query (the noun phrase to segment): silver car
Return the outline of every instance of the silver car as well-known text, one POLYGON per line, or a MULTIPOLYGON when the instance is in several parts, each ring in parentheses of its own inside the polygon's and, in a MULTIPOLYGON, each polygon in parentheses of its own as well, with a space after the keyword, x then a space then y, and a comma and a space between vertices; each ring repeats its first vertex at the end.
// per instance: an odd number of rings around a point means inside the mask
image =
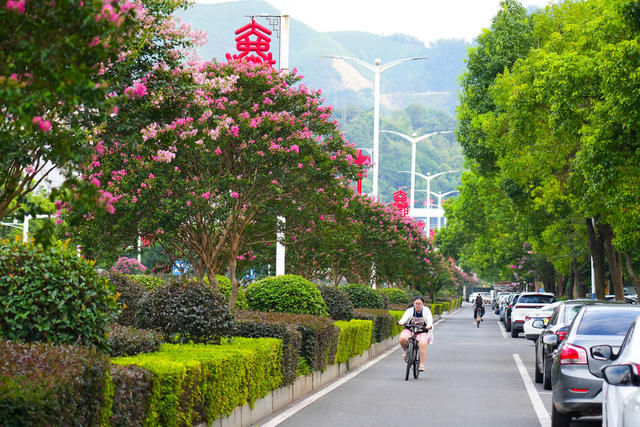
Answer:
MULTIPOLYGON (((640 313, 640 306, 621 304, 601 305, 584 306, 573 320, 566 337, 554 353, 554 361, 551 371, 552 393, 552 427, 569 427, 572 417, 598 415, 602 414, 602 377, 601 370, 607 363, 596 350, 594 358, 594 351, 606 344, 615 351, 619 348, 630 325, 640 313)), ((554 334, 542 338, 544 342, 556 338, 554 334)))
POLYGON ((611 360, 616 362, 601 369, 605 381, 603 385, 603 425, 607 427, 640 427, 640 316, 638 316, 628 330, 618 355, 615 354, 610 346, 602 346, 594 350, 594 357, 600 357, 606 360, 611 360))

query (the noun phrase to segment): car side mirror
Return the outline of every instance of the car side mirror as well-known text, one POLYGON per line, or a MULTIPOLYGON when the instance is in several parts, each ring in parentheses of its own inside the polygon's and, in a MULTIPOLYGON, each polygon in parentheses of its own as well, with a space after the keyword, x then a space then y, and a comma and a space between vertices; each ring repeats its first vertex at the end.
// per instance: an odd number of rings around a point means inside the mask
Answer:
POLYGON ((542 320, 535 320, 532 324, 531 326, 534 328, 539 329, 543 329, 545 326, 544 321, 542 320))
POLYGON ((592 357, 596 360, 605 361, 613 360, 614 356, 613 351, 611 346, 607 345, 600 345, 591 347, 591 353, 592 357))
POLYGON ((632 366, 628 364, 622 364, 618 365, 609 365, 602 368, 601 371, 604 379, 607 383, 612 385, 629 386, 636 384, 638 384, 639 377, 635 374, 632 366))
POLYGON ((543 343, 548 345, 557 346, 559 342, 559 337, 555 334, 548 334, 543 337, 543 343))

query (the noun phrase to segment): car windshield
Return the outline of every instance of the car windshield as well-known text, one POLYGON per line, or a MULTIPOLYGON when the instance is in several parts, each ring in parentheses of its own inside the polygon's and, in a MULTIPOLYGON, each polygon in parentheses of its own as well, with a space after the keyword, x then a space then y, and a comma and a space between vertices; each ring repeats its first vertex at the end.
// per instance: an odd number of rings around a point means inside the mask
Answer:
POLYGON ((621 308, 615 309, 607 309, 587 310, 584 314, 576 333, 579 335, 609 335, 624 336, 632 322, 635 320, 640 312, 640 306, 636 309, 625 309, 621 308))
POLYGON ((565 310, 565 318, 564 323, 568 324, 572 322, 572 321, 579 312, 583 306, 581 305, 569 305, 565 310))
POLYGON ((546 304, 554 302, 555 299, 553 295, 523 295, 518 299, 518 304, 524 304, 539 303, 546 304))

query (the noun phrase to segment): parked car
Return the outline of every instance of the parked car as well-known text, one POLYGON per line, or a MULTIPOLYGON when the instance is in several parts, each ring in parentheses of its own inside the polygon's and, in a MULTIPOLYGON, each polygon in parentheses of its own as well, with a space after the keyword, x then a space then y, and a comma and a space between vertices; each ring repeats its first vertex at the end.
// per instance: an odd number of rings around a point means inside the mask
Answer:
POLYGON ((639 315, 629 328, 621 346, 619 353, 615 354, 612 347, 606 345, 594 350, 594 358, 600 357, 609 361, 615 361, 615 364, 608 365, 601 369, 604 378, 603 391, 603 425, 607 427, 640 427, 640 317, 639 315))
POLYGON ((480 292, 479 294, 481 295, 485 304, 485 305, 493 303, 492 302, 492 298, 490 292, 480 292))
POLYGON ((511 314, 513 306, 516 304, 518 299, 520 295, 519 293, 515 293, 508 301, 508 302, 504 309, 504 323, 506 331, 509 332, 511 331, 511 314))
POLYGON ((534 341, 539 337, 542 330, 541 328, 534 328, 532 325, 534 321, 538 320, 542 320, 545 325, 552 315, 556 308, 561 302, 557 301, 546 305, 534 311, 529 314, 525 315, 525 322, 523 326, 524 335, 526 339, 534 341))
POLYGON ((498 314, 499 306, 500 302, 511 293, 507 292, 498 292, 494 297, 492 301, 492 308, 495 314, 498 314))
POLYGON ((512 292, 502 299, 499 305, 498 312, 499 320, 504 323, 505 311, 507 310, 505 310, 509 303, 509 301, 515 293, 512 292))
POLYGON ((552 303, 556 301, 554 293, 523 292, 519 297, 515 304, 513 305, 510 316, 511 332, 511 337, 516 338, 523 329, 526 316, 531 314, 539 308, 552 303))
MULTIPOLYGON (((624 295, 624 302, 628 304, 637 304, 637 295, 624 295)), ((610 294, 605 296, 605 300, 608 301, 615 301, 615 295, 610 294)))
MULTIPOLYGON (((593 357, 599 355, 597 349, 606 344, 614 350, 618 350, 630 325, 640 314, 640 306, 621 304, 584 305, 572 322, 565 338, 556 351, 551 371, 552 391, 552 406, 551 410, 552 427, 569 427, 572 417, 602 414, 602 369, 608 361, 593 357)), ((558 339, 557 335, 548 335, 543 338, 550 343, 558 339)))

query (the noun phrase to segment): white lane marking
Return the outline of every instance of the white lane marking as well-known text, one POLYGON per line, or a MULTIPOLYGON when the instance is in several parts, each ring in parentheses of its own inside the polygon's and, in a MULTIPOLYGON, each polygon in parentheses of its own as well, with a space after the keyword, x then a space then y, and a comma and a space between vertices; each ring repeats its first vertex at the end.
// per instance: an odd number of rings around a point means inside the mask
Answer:
POLYGON ((501 332, 504 339, 508 339, 508 337, 506 333, 506 331, 503 325, 499 320, 498 322, 498 326, 501 332))
POLYGON ((544 405, 535 387, 524 366, 519 354, 514 353, 513 356, 528 393, 530 399, 542 427, 551 427, 551 422, 550 417, 544 406, 544 405))
MULTIPOLYGON (((261 426, 262 427, 275 427, 304 408, 345 383, 368 368, 374 365, 394 352, 399 349, 395 344, 393 347, 381 355, 365 364, 361 367, 305 399, 289 409, 280 414, 261 426)), ((434 326, 440 323, 444 318, 441 317, 438 321, 434 323, 434 326)))

